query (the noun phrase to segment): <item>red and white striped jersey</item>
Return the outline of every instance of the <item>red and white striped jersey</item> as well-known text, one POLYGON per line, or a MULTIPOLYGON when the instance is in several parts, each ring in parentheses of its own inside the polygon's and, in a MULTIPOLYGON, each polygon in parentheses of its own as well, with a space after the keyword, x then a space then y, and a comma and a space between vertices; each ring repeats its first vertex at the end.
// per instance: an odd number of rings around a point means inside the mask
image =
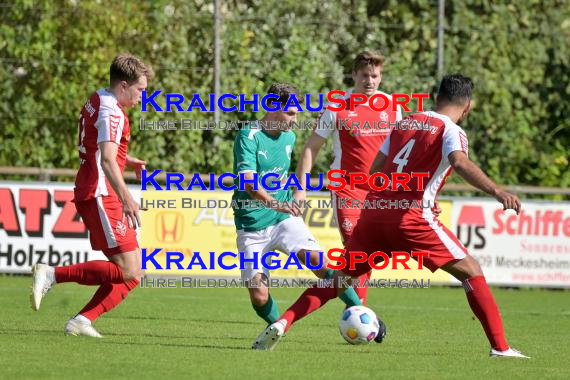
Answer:
POLYGON ((452 169, 448 159, 449 154, 455 151, 462 151, 468 154, 468 140, 464 130, 446 116, 435 112, 429 111, 408 116, 404 121, 412 125, 415 120, 416 125, 430 126, 430 130, 414 129, 395 129, 386 140, 379 150, 387 156, 382 172, 391 178, 391 173, 411 173, 427 172, 428 176, 423 179, 423 190, 418 189, 418 178, 413 178, 407 183, 411 191, 404 191, 403 187, 399 186, 397 191, 392 191, 391 187, 382 191, 371 191, 370 199, 402 199, 421 201, 432 205, 437 195, 444 184, 446 179, 451 173, 452 169))
POLYGON ((101 152, 98 144, 107 141, 111 141, 118 144, 117 162, 122 172, 124 171, 130 137, 130 129, 128 117, 113 94, 104 89, 100 89, 91 95, 81 111, 79 122, 79 144, 80 168, 76 177, 74 193, 74 201, 82 201, 96 197, 116 194, 105 176, 101 166, 101 152))
MULTIPOLYGON (((345 96, 347 105, 345 109, 340 111, 333 111, 326 109, 322 112, 317 120, 315 133, 324 138, 333 138, 333 146, 334 160, 330 167, 332 169, 346 170, 345 178, 348 184, 348 174, 358 172, 368 174, 371 166, 383 142, 390 133, 391 129, 388 123, 394 123, 402 119, 401 107, 397 106, 397 111, 392 111, 392 101, 385 111, 378 112, 366 105, 356 105, 354 111, 350 111, 349 97, 352 91, 348 91, 345 96), (327 127, 332 124, 333 128, 327 127), (366 122, 370 126, 368 129, 366 122)), ((346 189, 336 192, 338 196, 354 199, 364 200, 371 188, 366 184, 358 184, 353 191, 346 189)), ((391 95, 377 91, 389 99, 391 99, 391 95)), ((383 102, 379 100, 378 106, 382 106, 383 102)))

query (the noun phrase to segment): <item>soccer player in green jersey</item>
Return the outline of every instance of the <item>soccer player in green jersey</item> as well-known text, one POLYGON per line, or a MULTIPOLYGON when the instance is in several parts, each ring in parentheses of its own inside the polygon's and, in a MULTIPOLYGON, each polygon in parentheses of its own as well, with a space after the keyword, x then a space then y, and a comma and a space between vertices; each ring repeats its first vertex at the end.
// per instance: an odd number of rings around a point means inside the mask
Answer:
MULTIPOLYGON (((237 246, 239 251, 247 260, 242 271, 242 279, 249 282, 248 289, 252 305, 257 314, 269 324, 275 323, 280 315, 276 303, 271 296, 266 285, 270 271, 263 265, 262 258, 265 253, 279 250, 288 254, 295 253, 302 264, 308 256, 312 265, 319 263, 321 248, 299 215, 300 207, 294 203, 291 191, 280 189, 272 191, 265 190, 261 183, 255 191, 253 183, 244 181, 244 191, 239 191, 239 176, 236 180, 237 188, 233 194, 234 216, 237 232, 237 246), (276 207, 247 207, 247 200, 251 201, 256 200, 276 207)), ((295 121, 299 110, 294 106, 284 110, 290 95, 299 93, 294 86, 287 84, 274 84, 268 89, 268 94, 274 94, 279 98, 272 103, 280 105, 279 110, 267 113, 260 122, 255 122, 240 130, 234 144, 234 175, 244 174, 244 180, 253 180, 256 172, 259 182, 266 173, 274 173, 279 176, 279 181, 285 180, 289 173, 292 153, 297 138, 288 126, 295 121)), ((326 267, 327 262, 323 257, 321 269, 312 270, 318 278, 330 278, 335 273, 326 267)), ((350 306, 360 303, 355 291, 351 288, 342 300, 350 306)), ((276 181, 274 177, 269 177, 266 182, 276 181)))

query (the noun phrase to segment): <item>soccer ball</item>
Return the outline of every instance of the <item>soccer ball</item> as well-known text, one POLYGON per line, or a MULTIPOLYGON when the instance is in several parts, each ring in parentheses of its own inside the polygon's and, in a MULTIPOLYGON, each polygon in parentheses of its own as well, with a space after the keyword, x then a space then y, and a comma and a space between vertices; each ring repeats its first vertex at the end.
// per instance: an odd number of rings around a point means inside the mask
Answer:
POLYGON ((362 306, 354 306, 345 310, 339 322, 339 329, 342 336, 348 343, 356 345, 361 344, 367 344, 373 340, 377 335, 379 331, 379 325, 376 314, 369 308, 362 306))

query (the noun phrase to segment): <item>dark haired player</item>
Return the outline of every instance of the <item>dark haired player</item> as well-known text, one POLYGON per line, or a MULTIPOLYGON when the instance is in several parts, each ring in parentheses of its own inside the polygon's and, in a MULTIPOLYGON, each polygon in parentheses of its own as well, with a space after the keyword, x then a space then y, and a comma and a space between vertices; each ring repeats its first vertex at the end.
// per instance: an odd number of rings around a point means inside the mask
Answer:
MULTIPOLYGON (((234 192, 233 199, 238 206, 245 201, 259 200, 269 205, 279 202, 279 207, 274 208, 256 207, 234 207, 234 217, 237 233, 237 246, 239 251, 247 260, 241 272, 242 279, 248 282, 248 290, 252 305, 258 316, 269 324, 274 323, 280 315, 277 304, 272 297, 266 284, 270 273, 262 258, 265 253, 279 250, 287 254, 296 254, 302 264, 309 254, 311 264, 318 264, 320 247, 307 227, 299 216, 300 210, 294 202, 291 191, 281 189, 269 191, 260 186, 255 190, 252 182, 244 182, 244 191, 239 191, 239 176, 234 183, 238 186, 234 192)), ((295 121, 299 110, 294 106, 284 109, 290 96, 299 92, 293 85, 281 83, 271 85, 267 94, 275 94, 277 100, 271 102, 280 104, 279 110, 267 113, 260 121, 249 125, 239 131, 234 144, 234 174, 244 173, 244 180, 254 180, 254 173, 258 173, 258 182, 266 173, 276 173, 279 177, 276 181, 283 181, 288 177, 296 136, 290 129, 291 122, 295 121)), ((355 291, 351 289, 342 297, 346 304, 353 305, 359 301, 355 291)), ((313 271, 318 278, 329 278, 335 273, 324 266, 313 271)), ((276 178, 268 178, 267 185, 276 178)))

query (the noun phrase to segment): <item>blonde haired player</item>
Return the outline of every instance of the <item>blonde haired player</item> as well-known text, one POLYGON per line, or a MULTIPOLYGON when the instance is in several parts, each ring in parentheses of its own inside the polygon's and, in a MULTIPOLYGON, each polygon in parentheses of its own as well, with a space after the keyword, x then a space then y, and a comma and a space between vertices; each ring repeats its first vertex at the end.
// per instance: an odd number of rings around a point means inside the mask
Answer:
MULTIPOLYGON (((394 111, 392 101, 384 111, 376 111, 367 105, 353 105, 354 110, 350 110, 351 106, 348 100, 351 94, 362 94, 369 98, 375 94, 382 94, 391 99, 390 95, 378 90, 381 81, 385 58, 380 52, 362 51, 355 56, 352 66, 352 78, 354 82, 354 88, 346 93, 347 105, 346 109, 338 111, 325 109, 319 116, 314 130, 304 147, 298 163, 297 173, 302 189, 306 189, 306 173, 310 173, 322 147, 328 139, 332 139, 334 158, 330 168, 345 170, 347 174, 352 173, 368 173, 374 159, 380 147, 392 129, 394 124, 402 119, 402 113, 399 105, 394 111), (383 128, 362 128, 367 122, 370 126, 379 125, 383 128)), ((360 218, 361 208, 355 207, 338 207, 341 198, 350 206, 355 202, 363 203, 370 189, 367 184, 357 184, 354 190, 346 189, 331 192, 334 213, 343 244, 347 244, 360 218)), ((286 313, 292 320, 310 305, 315 289, 310 288, 305 291, 306 297, 300 297, 300 303, 293 305, 286 313)), ((365 305, 368 286, 354 287, 358 296, 365 305)), ((386 325, 379 319, 380 331, 375 341, 381 343, 386 334, 386 325)), ((296 199, 306 200, 306 190, 298 190, 294 195, 296 199)), ((370 273, 364 273, 361 279, 361 284, 370 278, 370 273)))
POLYGON ((92 94, 81 111, 79 122, 79 146, 80 168, 77 174, 74 192, 74 201, 78 212, 89 231, 90 241, 93 249, 103 251, 110 261, 91 261, 65 267, 51 267, 44 264, 34 264, 31 301, 33 310, 39 310, 42 299, 55 283, 74 282, 84 285, 99 286, 92 299, 78 314, 67 322, 64 332, 69 335, 83 335, 99 338, 103 337, 91 325, 100 315, 114 308, 136 287, 142 274, 140 252, 135 231, 141 224, 138 204, 129 192, 122 175, 126 166, 136 171, 138 178, 146 162, 127 155, 131 135, 129 121, 124 109, 135 105, 141 100, 142 92, 147 88, 147 82, 152 76, 152 69, 137 57, 129 54, 121 54, 114 59, 110 67, 110 86, 92 94))

